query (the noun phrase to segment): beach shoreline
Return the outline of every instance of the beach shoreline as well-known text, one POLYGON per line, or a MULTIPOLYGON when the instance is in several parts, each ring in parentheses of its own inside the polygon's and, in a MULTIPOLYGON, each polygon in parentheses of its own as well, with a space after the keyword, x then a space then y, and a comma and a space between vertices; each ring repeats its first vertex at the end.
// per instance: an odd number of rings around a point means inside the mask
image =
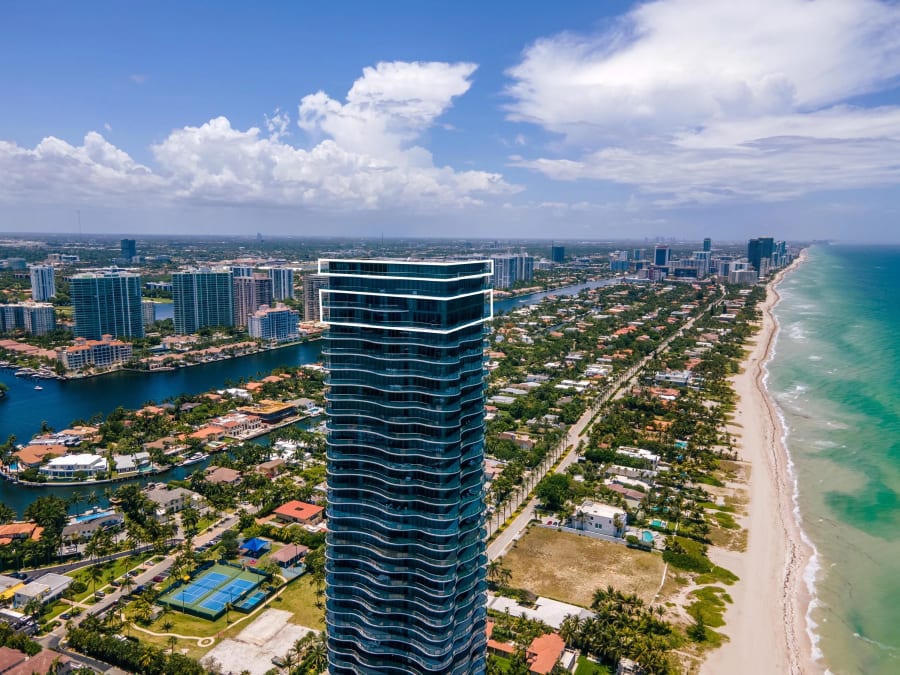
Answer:
POLYGON ((812 579, 808 578, 815 570, 815 549, 802 531, 796 504, 796 484, 789 452, 785 442, 785 428, 775 403, 766 387, 767 365, 773 356, 779 328, 773 310, 780 300, 777 288, 784 276, 806 260, 805 250, 792 265, 777 274, 767 286, 766 298, 761 306, 762 324, 751 350, 742 364, 742 371, 731 380, 739 400, 729 432, 740 440, 737 445, 740 460, 750 465, 750 477, 746 487, 749 499, 746 514, 740 524, 749 531, 746 551, 734 553, 712 548, 709 557, 736 573, 740 580, 728 590, 734 602, 726 610, 723 632, 729 639, 704 662, 700 673, 711 675, 723 673, 789 673, 793 675, 823 672, 825 667, 816 659, 808 615, 812 599, 812 579))

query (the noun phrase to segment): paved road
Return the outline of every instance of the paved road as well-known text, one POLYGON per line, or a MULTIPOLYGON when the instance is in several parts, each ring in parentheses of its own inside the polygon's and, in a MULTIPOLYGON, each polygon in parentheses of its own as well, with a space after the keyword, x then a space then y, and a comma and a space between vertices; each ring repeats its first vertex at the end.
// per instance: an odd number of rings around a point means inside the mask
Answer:
MULTIPOLYGON (((687 321, 681 328, 661 343, 654 353, 647 356, 616 379, 609 388, 578 421, 568 432, 566 446, 570 449, 555 469, 555 473, 562 473, 577 460, 577 451, 580 440, 587 439, 590 430, 588 426, 599 407, 609 400, 621 397, 627 390, 627 386, 640 374, 644 367, 655 355, 663 352, 675 338, 691 327, 699 316, 720 303, 721 298, 712 302, 701 312, 687 321)), ((495 540, 489 544, 487 551, 490 561, 501 557, 521 534, 534 517, 536 509, 540 502, 537 497, 533 497, 514 520, 502 530, 495 540)), ((494 530, 489 527, 489 533, 494 530)))

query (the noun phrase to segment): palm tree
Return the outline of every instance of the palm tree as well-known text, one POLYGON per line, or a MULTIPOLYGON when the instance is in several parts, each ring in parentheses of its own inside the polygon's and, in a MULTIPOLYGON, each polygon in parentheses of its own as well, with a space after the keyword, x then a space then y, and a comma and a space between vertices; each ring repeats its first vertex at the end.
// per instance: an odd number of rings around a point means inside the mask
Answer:
POLYGON ((169 644, 170 648, 170 653, 174 654, 174 650, 175 646, 177 643, 177 638, 173 635, 172 635, 167 638, 167 643, 169 644))
POLYGON ((93 582, 94 593, 96 594, 97 590, 97 582, 103 578, 104 570, 100 565, 92 565, 88 570, 87 574, 90 581, 93 582))
POLYGON ((99 498, 96 491, 92 490, 88 495, 86 499, 86 503, 92 508, 96 506, 99 502, 99 498))

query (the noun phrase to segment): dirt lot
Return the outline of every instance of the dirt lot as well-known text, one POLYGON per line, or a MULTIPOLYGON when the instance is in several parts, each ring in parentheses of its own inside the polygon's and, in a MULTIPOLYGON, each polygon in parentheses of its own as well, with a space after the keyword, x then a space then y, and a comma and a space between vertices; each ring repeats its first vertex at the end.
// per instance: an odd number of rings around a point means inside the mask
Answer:
POLYGON ((633 592, 649 603, 661 583, 664 565, 661 555, 630 549, 625 546, 546 528, 533 526, 503 558, 501 563, 512 571, 511 587, 526 589, 538 595, 590 608, 594 591, 609 585, 624 592, 633 592))

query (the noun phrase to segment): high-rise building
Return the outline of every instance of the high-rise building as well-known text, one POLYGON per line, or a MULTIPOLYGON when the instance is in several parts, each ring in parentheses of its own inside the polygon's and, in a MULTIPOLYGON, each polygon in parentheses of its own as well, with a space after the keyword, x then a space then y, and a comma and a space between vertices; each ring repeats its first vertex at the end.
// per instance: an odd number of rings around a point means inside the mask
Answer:
POLYGON ((48 303, 24 302, 20 303, 0 305, 0 332, 10 332, 22 328, 26 333, 34 335, 42 335, 56 329, 56 318, 54 305, 48 303))
POLYGON ((319 290, 324 287, 327 281, 327 277, 317 274, 312 274, 303 278, 303 287, 304 321, 317 321, 321 320, 320 309, 319 290))
POLYGON ((669 246, 659 244, 655 246, 654 253, 654 264, 660 267, 664 267, 668 266, 670 259, 671 251, 669 246))
POLYGON ((195 333, 205 327, 234 326, 234 289, 232 272, 224 268, 201 268, 172 274, 173 314, 174 326, 177 334, 184 335, 195 333))
POLYGON ((551 245, 551 253, 550 258, 552 262, 561 264, 565 262, 565 247, 561 245, 551 245))
POLYGON ((748 241, 748 250, 747 257, 751 265, 759 272, 760 276, 764 276, 767 272, 772 260, 773 253, 775 252, 775 243, 773 237, 760 237, 748 241))
POLYGON ((497 289, 505 289, 510 288, 516 283, 518 275, 518 257, 513 255, 506 254, 506 255, 492 257, 493 269, 492 286, 497 289))
POLYGON ((273 293, 273 299, 276 300, 294 299, 294 270, 286 267, 273 267, 268 269, 269 276, 272 281, 273 293))
POLYGON ((704 238, 703 241, 702 250, 706 252, 710 252, 712 250, 711 247, 711 238, 704 238))
POLYGON ((137 255, 136 250, 136 241, 133 239, 121 239, 120 246, 121 257, 130 261, 137 255))
POLYGON ((153 327, 156 320, 156 303, 151 300, 142 300, 142 318, 145 329, 153 327))
POLYGON ((144 337, 142 310, 141 282, 140 275, 115 269, 101 271, 76 274, 70 278, 70 296, 74 311, 76 337, 82 337, 92 340, 100 340, 105 334, 115 338, 124 337, 144 337))
POLYGON ((299 313, 280 303, 273 307, 263 306, 248 318, 248 332, 251 337, 269 341, 280 342, 298 339, 299 335, 298 329, 299 313))
POLYGON ((273 302, 273 296, 272 279, 266 274, 255 273, 251 276, 234 276, 234 323, 238 326, 246 327, 249 317, 263 305, 271 306, 273 302))
POLYGON ((523 282, 527 283, 533 281, 534 275, 534 258, 526 253, 521 253, 517 255, 517 281, 523 282))
POLYGON ((251 277, 253 274, 253 265, 247 265, 239 264, 237 265, 232 265, 231 270, 235 278, 236 277, 251 277))
POLYGON ((328 366, 327 417, 328 523, 326 545, 326 624, 330 675, 408 673, 483 674, 486 645, 486 566, 484 484, 484 390, 483 349, 486 300, 489 294, 490 263, 485 261, 447 262, 321 259, 319 271, 329 279, 322 293, 322 319, 328 326, 324 351, 328 366))
POLYGON ((49 265, 32 265, 30 268, 31 292, 32 298, 35 302, 43 302, 51 299, 56 295, 55 276, 54 268, 49 265))

